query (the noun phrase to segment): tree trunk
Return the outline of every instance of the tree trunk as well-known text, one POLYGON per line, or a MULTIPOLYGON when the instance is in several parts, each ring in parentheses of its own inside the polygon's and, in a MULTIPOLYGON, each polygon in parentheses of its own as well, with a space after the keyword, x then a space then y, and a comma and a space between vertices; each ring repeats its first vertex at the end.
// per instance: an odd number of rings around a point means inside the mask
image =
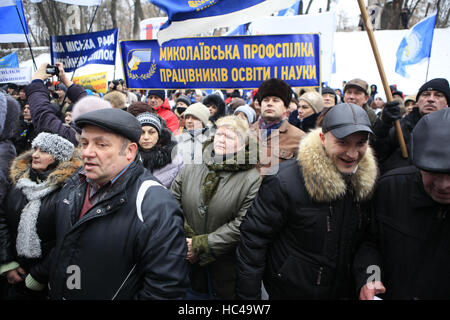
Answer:
POLYGON ((42 3, 37 3, 37 6, 39 10, 39 12, 41 16, 42 17, 50 35, 56 35, 56 31, 53 24, 48 17, 46 13, 42 3))
POLYGON ((314 0, 309 0, 309 1, 305 14, 308 14, 309 12, 309 10, 313 1, 314 0))
POLYGON ((112 23, 113 24, 113 28, 117 28, 117 10, 116 1, 114 0, 112 0, 111 3, 110 11, 112 23))
POLYGON ((140 33, 139 23, 143 18, 143 14, 141 5, 140 0, 135 0, 134 13, 133 31, 133 35, 134 39, 139 39, 139 31, 140 33))

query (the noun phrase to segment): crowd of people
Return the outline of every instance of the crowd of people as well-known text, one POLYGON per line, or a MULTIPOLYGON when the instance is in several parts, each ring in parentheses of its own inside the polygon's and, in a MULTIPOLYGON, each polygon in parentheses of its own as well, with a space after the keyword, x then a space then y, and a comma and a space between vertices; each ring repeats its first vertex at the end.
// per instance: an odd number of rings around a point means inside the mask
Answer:
POLYGON ((26 86, 6 85, 0 95, 0 299, 176 299, 199 300, 268 299, 412 299, 450 299, 450 217, 450 145, 446 140, 450 135, 449 82, 442 77, 426 81, 416 92, 406 96, 395 86, 390 87, 393 100, 388 102, 377 90, 377 86, 358 78, 344 82, 342 88, 294 88, 278 78, 266 79, 254 90, 231 89, 206 91, 200 89, 128 91, 123 80, 112 80, 105 95, 72 82, 58 62, 59 75, 53 83, 44 63, 34 74, 32 82, 26 86), (407 158, 402 154, 394 125, 398 120, 409 153, 407 158))

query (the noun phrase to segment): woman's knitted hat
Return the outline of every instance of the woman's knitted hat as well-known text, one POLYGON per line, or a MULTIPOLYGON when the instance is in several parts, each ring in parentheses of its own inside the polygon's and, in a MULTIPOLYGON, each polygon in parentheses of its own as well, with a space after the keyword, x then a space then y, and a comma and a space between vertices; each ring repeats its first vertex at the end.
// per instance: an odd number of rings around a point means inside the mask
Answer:
POLYGON ((323 98, 322 97, 318 92, 314 91, 308 91, 300 96, 299 100, 303 100, 307 102, 311 107, 314 111, 315 113, 319 113, 323 110, 324 106, 323 98))
POLYGON ((74 150, 74 145, 69 141, 62 137, 58 135, 45 132, 41 132, 32 142, 32 148, 38 147, 44 152, 51 154, 56 160, 62 162, 71 160, 74 150))
POLYGON ((139 122, 140 122, 142 127, 143 126, 148 125, 154 127, 157 131, 159 136, 160 135, 161 135, 162 126, 161 121, 157 114, 153 113, 145 112, 140 114, 136 117, 139 122))

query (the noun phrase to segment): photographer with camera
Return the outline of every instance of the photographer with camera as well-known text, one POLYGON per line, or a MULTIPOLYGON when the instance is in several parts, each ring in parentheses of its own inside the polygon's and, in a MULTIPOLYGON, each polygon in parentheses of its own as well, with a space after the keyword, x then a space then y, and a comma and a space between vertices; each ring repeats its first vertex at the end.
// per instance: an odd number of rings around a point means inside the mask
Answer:
POLYGON ((26 94, 28 98, 31 115, 37 133, 45 131, 58 134, 67 139, 75 145, 78 145, 77 137, 82 131, 73 123, 66 125, 64 119, 64 115, 59 106, 51 103, 48 89, 45 85, 44 81, 53 76, 57 76, 62 84, 67 88, 67 98, 74 103, 74 114, 78 104, 78 110, 84 110, 83 112, 91 111, 100 108, 111 107, 109 103, 97 97, 87 97, 87 93, 81 85, 74 84, 66 74, 62 64, 57 62, 54 67, 46 63, 41 65, 33 76, 32 81, 26 88, 26 94), (94 101, 89 101, 88 107, 83 101, 85 97, 94 101))

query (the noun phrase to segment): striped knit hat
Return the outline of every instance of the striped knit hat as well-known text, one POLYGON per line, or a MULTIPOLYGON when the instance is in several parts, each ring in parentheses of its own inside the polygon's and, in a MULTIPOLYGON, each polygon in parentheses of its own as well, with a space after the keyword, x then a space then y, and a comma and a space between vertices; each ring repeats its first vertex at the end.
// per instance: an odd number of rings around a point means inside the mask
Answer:
POLYGON ((158 116, 158 115, 154 113, 145 112, 140 114, 136 117, 141 124, 141 126, 149 125, 153 127, 157 130, 159 136, 160 135, 161 135, 162 126, 161 121, 158 116))

